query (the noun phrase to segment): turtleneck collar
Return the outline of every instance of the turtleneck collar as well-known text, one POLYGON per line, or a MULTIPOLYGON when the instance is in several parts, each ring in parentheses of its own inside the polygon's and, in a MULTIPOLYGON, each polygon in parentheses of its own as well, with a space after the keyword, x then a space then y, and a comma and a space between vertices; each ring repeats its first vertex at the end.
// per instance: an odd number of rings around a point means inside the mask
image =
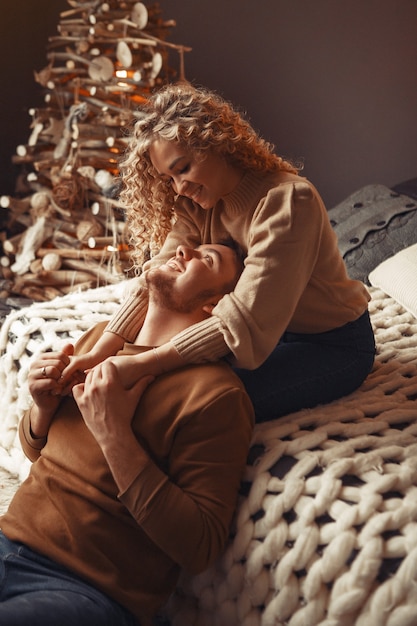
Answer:
POLYGON ((247 171, 242 178, 240 182, 232 192, 222 198, 219 202, 223 204, 224 209, 229 215, 238 214, 244 212, 255 203, 273 186, 272 181, 276 180, 279 176, 280 172, 267 173, 261 172, 247 171))

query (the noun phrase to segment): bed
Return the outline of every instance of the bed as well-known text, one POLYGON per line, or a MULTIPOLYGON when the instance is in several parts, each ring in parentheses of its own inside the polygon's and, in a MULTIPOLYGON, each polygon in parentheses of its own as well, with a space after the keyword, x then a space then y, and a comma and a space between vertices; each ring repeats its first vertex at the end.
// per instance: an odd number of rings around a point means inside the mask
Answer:
MULTIPOLYGON (((160 622, 178 626, 319 626, 412 626, 417 622, 417 197, 412 183, 395 190, 374 184, 361 189, 329 212, 351 275, 367 282, 371 296, 370 311, 377 342, 377 354, 374 369, 358 391, 331 404, 299 412, 256 426, 232 530, 223 556, 212 568, 197 577, 183 576, 177 590, 160 616, 160 622)), ((108 319, 124 296, 124 283, 66 296, 47 303, 37 303, 9 313, 0 330, 0 389, 3 410, 0 425, 0 511, 4 509, 30 467, 18 443, 17 423, 30 402, 26 380, 30 361, 38 353, 76 339, 95 322, 108 319)))

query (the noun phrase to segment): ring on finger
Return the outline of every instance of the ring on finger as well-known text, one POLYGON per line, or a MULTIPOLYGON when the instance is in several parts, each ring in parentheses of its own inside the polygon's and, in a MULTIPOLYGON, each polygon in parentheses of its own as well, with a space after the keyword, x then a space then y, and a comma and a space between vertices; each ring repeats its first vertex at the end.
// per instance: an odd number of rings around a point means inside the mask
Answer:
POLYGON ((41 372, 42 372, 42 376, 45 377, 47 376, 46 372, 46 368, 47 367, 43 366, 41 372))

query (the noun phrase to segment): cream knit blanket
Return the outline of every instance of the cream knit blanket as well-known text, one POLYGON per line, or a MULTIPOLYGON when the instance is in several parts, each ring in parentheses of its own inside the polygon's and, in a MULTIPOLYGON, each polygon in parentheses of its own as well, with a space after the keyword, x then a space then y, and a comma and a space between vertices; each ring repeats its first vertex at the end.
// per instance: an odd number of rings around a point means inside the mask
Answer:
MULTIPOLYGON (((190 578, 185 576, 166 612, 174 626, 353 626, 412 626, 417 621, 417 320, 381 291, 371 288, 370 308, 378 349, 374 370, 358 391, 329 405, 299 412, 256 427, 242 492, 232 533, 222 559, 204 574, 190 578)), ((29 363, 34 355, 69 340, 74 341, 91 325, 110 316, 122 297, 121 288, 112 286, 37 304, 9 315, 0 331, 0 390, 2 401, 0 428, 0 502, 4 509, 19 482, 27 473, 28 467, 18 443, 17 424, 29 401, 26 380, 29 363)))
MULTIPOLYGON (((129 281, 118 284, 60 297, 48 302, 41 302, 11 313, 7 316, 0 329, 0 480, 0 490, 6 479, 10 480, 7 473, 21 481, 26 475, 30 464, 24 456, 18 439, 17 426, 24 412, 30 405, 30 397, 27 386, 27 376, 30 363, 35 356, 49 349, 56 349, 65 343, 73 343, 88 329, 96 323, 108 319, 120 304, 129 281)), ((0 512, 10 498, 9 490, 4 489, 0 494, 0 512)))

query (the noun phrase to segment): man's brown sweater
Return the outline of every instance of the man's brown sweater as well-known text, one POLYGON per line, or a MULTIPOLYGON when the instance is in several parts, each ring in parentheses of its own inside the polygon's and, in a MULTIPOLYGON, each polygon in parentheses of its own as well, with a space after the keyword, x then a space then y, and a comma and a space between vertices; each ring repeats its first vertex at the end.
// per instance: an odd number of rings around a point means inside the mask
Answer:
MULTIPOLYGON (((253 429, 253 409, 240 381, 226 364, 218 363, 187 367, 158 377, 146 390, 135 413, 132 423, 133 431, 150 457, 145 463, 132 457, 131 463, 137 465, 136 478, 124 493, 119 493, 101 450, 85 424, 72 396, 63 400, 51 425, 46 442, 31 438, 28 411, 21 423, 21 440, 26 454, 34 461, 28 478, 19 489, 6 513, 0 521, 1 529, 9 539, 21 542, 72 570, 134 613, 142 624, 146 624, 174 590, 181 567, 194 574, 205 569, 219 556, 226 542, 253 429)), ((78 344, 77 353, 89 350, 103 331, 100 325, 87 333, 78 344)), ((126 346, 127 353, 142 349, 138 346, 126 346)))

